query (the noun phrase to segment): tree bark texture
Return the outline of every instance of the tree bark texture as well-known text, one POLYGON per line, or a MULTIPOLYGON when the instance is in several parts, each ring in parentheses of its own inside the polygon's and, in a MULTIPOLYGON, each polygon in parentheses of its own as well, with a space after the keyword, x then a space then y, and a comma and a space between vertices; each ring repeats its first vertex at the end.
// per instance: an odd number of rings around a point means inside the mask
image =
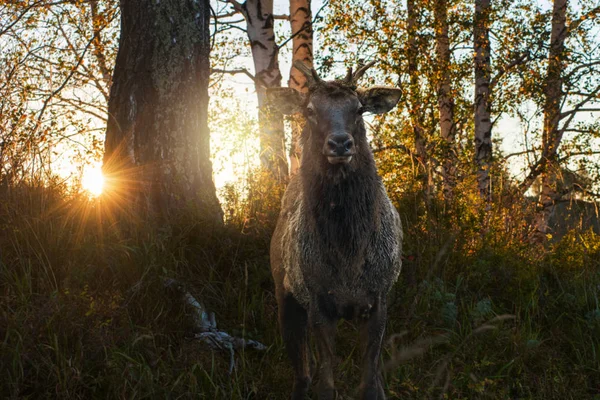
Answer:
POLYGON ((266 88, 281 87, 281 75, 278 60, 279 48, 275 42, 273 8, 273 0, 248 0, 240 5, 235 7, 240 9, 247 23, 247 34, 250 42, 255 71, 255 87, 258 99, 261 157, 261 164, 278 180, 285 180, 288 174, 287 159, 285 149, 285 144, 283 115, 267 105, 266 88))
POLYGON ((431 173, 426 148, 427 142, 423 126, 423 115, 419 76, 418 53, 417 34, 419 30, 418 13, 414 0, 407 0, 407 29, 408 37, 407 44, 409 83, 409 96, 410 116, 414 139, 416 155, 420 165, 423 187, 429 196, 432 184, 430 181, 431 173))
MULTIPOLYGON (((300 60, 306 65, 311 68, 313 67, 313 32, 312 25, 311 0, 290 0, 290 19, 291 29, 293 37, 292 42, 293 46, 292 61, 292 66, 288 86, 295 89, 300 92, 308 93, 308 87, 306 77, 298 70, 293 65, 296 60, 300 60)), ((304 121, 302 115, 298 114, 293 117, 292 122, 292 137, 290 151, 290 174, 295 174, 300 166, 301 153, 301 149, 299 141, 301 133, 303 129, 304 121)))
POLYGON ((491 117, 490 87, 491 73, 490 46, 489 30, 490 24, 490 0, 475 0, 474 29, 474 59, 475 81, 474 108, 475 142, 475 159, 477 166, 477 179, 479 192, 482 199, 487 202, 491 202, 492 188, 490 173, 492 157, 492 145, 491 132, 492 128, 491 117))
POLYGON ((218 202, 212 176, 209 135, 207 120, 210 42, 209 31, 210 6, 208 0, 197 1, 165 0, 156 1, 121 0, 121 34, 109 102, 109 115, 105 144, 104 169, 115 194, 122 194, 129 207, 140 213, 149 213, 167 218, 189 207, 196 209, 209 220, 222 221, 222 212, 218 202))
POLYGON ((557 182, 559 178, 560 170, 557 150, 562 139, 562 134, 559 125, 563 95, 563 84, 562 73, 564 68, 565 48, 565 40, 567 35, 566 16, 568 0, 554 0, 548 66, 544 90, 545 97, 544 112, 544 120, 542 140, 542 189, 540 197, 540 210, 536 218, 536 233, 539 238, 543 239, 549 232, 548 222, 553 211, 555 202, 558 198, 557 189, 557 182))
POLYGON ((453 197, 456 183, 457 159, 455 146, 456 126, 454 119, 454 101, 452 96, 451 79, 450 47, 447 15, 448 7, 447 0, 435 0, 434 15, 436 50, 436 54, 438 66, 437 87, 438 107, 440 123, 441 136, 444 142, 444 160, 442 166, 443 184, 444 196, 447 201, 451 201, 453 197))

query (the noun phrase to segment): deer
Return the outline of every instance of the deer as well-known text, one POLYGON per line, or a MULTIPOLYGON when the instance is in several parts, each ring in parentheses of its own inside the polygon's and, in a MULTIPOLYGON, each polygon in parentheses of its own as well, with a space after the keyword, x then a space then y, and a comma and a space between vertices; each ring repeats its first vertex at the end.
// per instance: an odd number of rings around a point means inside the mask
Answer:
POLYGON ((310 389, 313 358, 309 346, 311 334, 317 351, 318 366, 316 392, 320 400, 334 399, 336 395, 333 372, 336 325, 340 319, 359 321, 362 352, 362 370, 358 396, 362 399, 386 399, 379 362, 387 318, 387 295, 398 278, 401 268, 402 227, 398 212, 388 196, 377 170, 375 160, 367 138, 363 113, 383 114, 394 108, 401 96, 401 89, 381 86, 362 88, 356 84, 373 62, 359 67, 354 74, 351 67, 343 80, 323 81, 314 70, 297 61, 293 65, 307 77, 308 93, 304 94, 290 88, 272 88, 267 93, 268 99, 283 114, 302 113, 307 121, 301 135, 302 152, 300 169, 290 180, 282 199, 281 210, 271 242, 270 253, 271 270, 275 285, 280 330, 294 373, 292 400, 304 399, 310 389))

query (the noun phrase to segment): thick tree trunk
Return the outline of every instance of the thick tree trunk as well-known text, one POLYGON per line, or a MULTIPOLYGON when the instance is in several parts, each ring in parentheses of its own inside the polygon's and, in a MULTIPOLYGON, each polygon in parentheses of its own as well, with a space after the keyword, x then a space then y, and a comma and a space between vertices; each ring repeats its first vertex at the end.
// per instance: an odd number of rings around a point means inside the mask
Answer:
POLYGON ((491 118, 490 88, 491 72, 489 28, 490 24, 490 0, 475 0, 474 29, 474 59, 475 81, 474 110, 475 138, 475 159, 477 166, 477 179, 479 192, 482 199, 487 202, 491 202, 492 192, 492 186, 490 172, 492 157, 492 148, 491 131, 492 127, 491 118))
POLYGON ((444 160, 442 166, 443 184, 443 188, 446 201, 450 202, 453 198, 456 181, 457 160, 455 147, 456 125, 454 119, 454 102, 451 91, 450 60, 450 48, 447 15, 448 7, 447 0, 436 0, 434 11, 436 46, 436 52, 438 68, 437 85, 438 107, 439 112, 441 136, 445 143, 444 160))
POLYGON ((261 163, 277 180, 285 180, 288 173, 285 145, 283 115, 273 108, 269 109, 267 102, 266 93, 266 88, 280 87, 282 78, 280 71, 278 60, 279 49, 275 41, 273 9, 273 0, 248 0, 239 6, 234 3, 234 7, 239 8, 247 23, 247 34, 250 42, 255 71, 255 86, 258 98, 261 156, 261 163))
POLYGON ((115 197, 121 193, 124 207, 141 215, 145 213, 166 219, 190 207, 197 208, 206 219, 221 222, 222 212, 216 196, 212 175, 207 117, 210 43, 209 38, 209 22, 210 10, 208 1, 163 0, 159 1, 121 0, 121 35, 109 103, 109 115, 105 146, 104 169, 115 197))
MULTIPOLYGON (((298 59, 311 68, 313 67, 313 32, 312 25, 311 4, 310 0, 290 0, 290 17, 291 29, 293 37, 292 41, 293 45, 292 64, 298 59)), ((301 150, 299 141, 304 122, 302 115, 295 115, 292 121, 292 138, 290 152, 290 174, 295 174, 300 166, 301 150)), ((292 66, 288 86, 302 92, 307 92, 308 89, 306 77, 298 70, 292 66)))
POLYGON ((423 111, 421 107, 422 102, 419 79, 418 54, 417 33, 419 29, 418 19, 418 15, 414 0, 407 0, 407 30, 408 36, 407 47, 408 71, 410 81, 409 94, 410 117, 414 138, 416 155, 420 165, 420 172, 422 184, 427 194, 427 198, 430 198, 432 182, 430 183, 431 173, 426 150, 426 139, 423 127, 423 111))
POLYGON ((547 75, 544 90, 545 97, 544 112, 544 121, 542 141, 542 164, 542 190, 540 196, 540 210, 535 220, 536 236, 542 240, 549 232, 548 221, 553 211, 555 202, 558 198, 557 191, 557 182, 560 171, 557 151, 562 139, 562 133, 559 127, 562 100, 563 96, 562 89, 563 85, 562 72, 564 68, 564 43, 567 35, 566 20, 566 15, 568 0, 555 0, 554 2, 547 75))

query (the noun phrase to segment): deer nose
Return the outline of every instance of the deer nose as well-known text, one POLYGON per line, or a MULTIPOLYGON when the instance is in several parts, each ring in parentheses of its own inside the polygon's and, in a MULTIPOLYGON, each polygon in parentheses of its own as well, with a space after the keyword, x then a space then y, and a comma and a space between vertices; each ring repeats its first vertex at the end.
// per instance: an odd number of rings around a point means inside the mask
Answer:
POLYGON ((349 156, 354 154, 354 140, 350 135, 346 134, 339 134, 335 135, 330 135, 327 139, 324 153, 328 156, 340 157, 344 157, 349 156))

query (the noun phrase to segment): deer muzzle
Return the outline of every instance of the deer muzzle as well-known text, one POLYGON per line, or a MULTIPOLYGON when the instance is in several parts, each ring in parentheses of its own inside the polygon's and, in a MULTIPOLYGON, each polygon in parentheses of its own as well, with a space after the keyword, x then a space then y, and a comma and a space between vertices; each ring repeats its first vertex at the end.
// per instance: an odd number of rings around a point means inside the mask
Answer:
POLYGON ((355 147, 353 137, 346 133, 340 134, 332 134, 327 137, 325 143, 323 150, 323 154, 328 158, 329 163, 334 164, 346 164, 350 162, 355 152, 355 147))

